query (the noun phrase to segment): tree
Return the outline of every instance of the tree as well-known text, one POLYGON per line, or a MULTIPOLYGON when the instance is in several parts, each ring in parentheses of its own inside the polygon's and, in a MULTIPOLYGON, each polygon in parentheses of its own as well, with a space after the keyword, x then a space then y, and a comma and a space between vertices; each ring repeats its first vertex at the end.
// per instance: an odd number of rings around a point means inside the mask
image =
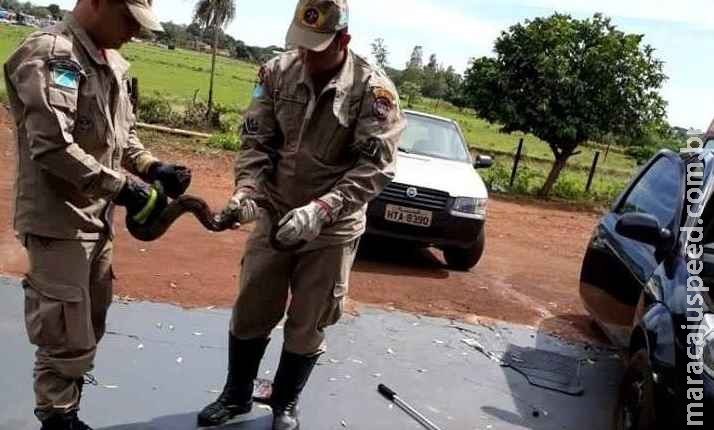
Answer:
POLYGON ((50 4, 47 8, 51 14, 53 18, 53 19, 57 20, 61 19, 62 15, 61 7, 56 4, 50 4))
POLYGON ((434 73, 435 73, 439 70, 439 66, 436 54, 431 54, 429 61, 429 62, 426 67, 426 69, 434 73))
POLYGON ((628 137, 618 140, 619 144, 625 147, 625 154, 634 159, 640 166, 646 162, 659 151, 663 149, 669 149, 678 152, 681 147, 685 146, 688 137, 686 134, 682 135, 680 131, 675 126, 674 128, 665 122, 658 124, 651 124, 645 127, 644 131, 640 136, 628 137))
POLYGON ((415 46, 413 50, 409 61, 406 67, 408 69, 412 69, 421 70, 423 67, 423 46, 415 46))
POLYGON ((372 50, 372 54, 375 59, 376 64, 382 69, 386 69, 388 62, 388 58, 389 52, 383 38, 377 38, 371 45, 372 50))
POLYGON ((576 149, 581 143, 597 140, 608 134, 619 136, 642 136, 647 125, 659 122, 665 113, 666 103, 658 92, 666 78, 663 72, 663 63, 654 57, 654 49, 647 45, 642 45, 643 36, 620 32, 608 19, 597 13, 592 19, 577 20, 567 15, 556 14, 546 18, 540 18, 513 26, 497 39, 495 47, 496 58, 474 59, 466 73, 464 90, 469 104, 486 120, 502 124, 502 132, 520 131, 534 134, 549 145, 556 159, 540 193, 541 197, 548 195, 570 157, 577 154, 576 149))
POLYGON ((421 95, 420 87, 417 83, 410 81, 404 81, 399 89, 400 96, 407 98, 407 106, 411 109, 413 106, 414 102, 418 101, 421 95))
POLYGON ((213 30, 212 58, 207 117, 211 116, 213 105, 213 95, 215 72, 215 67, 219 38, 223 28, 231 22, 236 17, 236 5, 234 0, 199 0, 196 6, 194 16, 194 22, 198 24, 206 30, 213 30))

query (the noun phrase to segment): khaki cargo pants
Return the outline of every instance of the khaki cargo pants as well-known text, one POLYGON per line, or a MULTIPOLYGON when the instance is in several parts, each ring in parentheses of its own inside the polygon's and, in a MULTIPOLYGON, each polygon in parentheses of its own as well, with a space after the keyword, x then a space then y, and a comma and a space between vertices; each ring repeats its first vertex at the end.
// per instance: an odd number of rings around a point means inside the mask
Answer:
POLYGON ((30 267, 24 282, 26 328, 30 342, 37 346, 34 370, 34 389, 36 397, 36 415, 41 421, 56 413, 65 413, 78 409, 80 392, 76 382, 92 369, 97 346, 105 331, 105 320, 112 298, 112 242, 106 238, 98 241, 57 240, 28 235, 24 239, 24 244, 28 252, 30 267))
POLYGON ((247 248, 241 264, 240 291, 233 310, 231 322, 231 334, 240 339, 268 338, 273 329, 282 319, 287 311, 287 319, 284 332, 285 336, 284 349, 295 354, 308 356, 323 353, 326 349, 324 329, 338 322, 342 315, 344 303, 348 290, 349 276, 355 259, 359 239, 347 243, 314 250, 293 252, 278 252, 270 246, 266 223, 259 221, 247 244, 247 248))

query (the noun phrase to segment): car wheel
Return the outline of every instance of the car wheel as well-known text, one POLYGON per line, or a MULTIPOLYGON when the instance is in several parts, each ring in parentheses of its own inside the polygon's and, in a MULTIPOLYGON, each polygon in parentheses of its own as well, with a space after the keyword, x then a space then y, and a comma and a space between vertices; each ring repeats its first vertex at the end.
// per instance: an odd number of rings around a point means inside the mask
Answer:
POLYGON ((659 429, 656 425, 655 402, 655 385, 652 371, 649 364, 649 358, 647 350, 643 349, 636 352, 631 358, 620 386, 614 417, 613 430, 652 430, 659 429))
POLYGON ((481 230, 474 245, 468 248, 445 248, 443 251, 445 259, 449 267, 456 270, 467 271, 477 265, 483 254, 485 246, 485 229, 481 229, 481 230))

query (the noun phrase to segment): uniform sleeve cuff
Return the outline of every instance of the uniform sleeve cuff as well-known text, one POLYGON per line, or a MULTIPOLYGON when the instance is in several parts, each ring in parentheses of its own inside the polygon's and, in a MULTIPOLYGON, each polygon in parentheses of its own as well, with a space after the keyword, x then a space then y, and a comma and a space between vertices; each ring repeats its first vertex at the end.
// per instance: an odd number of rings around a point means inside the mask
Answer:
POLYGON ((333 192, 325 195, 316 200, 316 203, 320 204, 328 213, 329 217, 332 222, 338 219, 343 206, 343 198, 338 194, 333 192))
POLYGON ((148 177, 149 170, 153 164, 160 162, 158 159, 150 155, 147 154, 142 156, 137 159, 135 165, 138 175, 142 177, 148 177))

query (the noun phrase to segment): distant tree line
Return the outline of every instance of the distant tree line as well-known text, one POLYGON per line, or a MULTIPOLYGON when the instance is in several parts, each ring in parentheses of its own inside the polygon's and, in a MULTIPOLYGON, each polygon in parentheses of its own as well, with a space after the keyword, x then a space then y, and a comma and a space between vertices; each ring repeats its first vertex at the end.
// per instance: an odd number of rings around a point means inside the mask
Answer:
POLYGON ((459 107, 465 107, 465 101, 462 95, 463 77, 451 66, 445 67, 438 59, 436 54, 431 54, 428 61, 424 62, 423 46, 415 46, 404 69, 400 70, 389 66, 388 58, 389 52, 382 38, 378 38, 372 44, 372 55, 376 64, 385 70, 410 105, 420 97, 445 100, 459 107))
POLYGON ((12 11, 16 13, 21 13, 31 15, 40 18, 44 18, 51 17, 56 20, 60 20, 63 16, 63 12, 59 6, 55 4, 51 4, 48 6, 38 6, 34 5, 28 1, 22 2, 15 0, 0 0, 0 8, 12 11))
MULTIPOLYGON (((213 44, 214 32, 211 30, 206 32, 203 27, 195 22, 189 25, 177 24, 170 22, 161 23, 166 31, 163 33, 158 33, 156 37, 157 42, 166 45, 170 48, 180 47, 187 48, 195 48, 196 43, 199 42, 209 46, 213 44)), ((261 47, 247 45, 242 41, 234 38, 220 29, 218 37, 218 48, 219 50, 228 52, 231 57, 256 63, 262 63, 267 61, 274 56, 276 51, 282 51, 282 48, 277 46, 261 47)))

